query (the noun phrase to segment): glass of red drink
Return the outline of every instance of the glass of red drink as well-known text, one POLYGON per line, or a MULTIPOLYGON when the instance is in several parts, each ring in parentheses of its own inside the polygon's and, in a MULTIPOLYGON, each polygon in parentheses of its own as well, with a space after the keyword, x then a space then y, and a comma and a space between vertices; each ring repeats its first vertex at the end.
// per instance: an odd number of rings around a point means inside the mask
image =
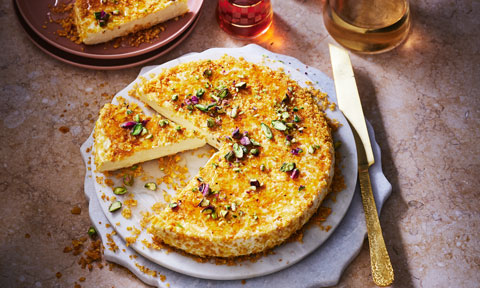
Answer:
POLYGON ((217 19, 221 28, 228 33, 234 36, 242 38, 251 38, 256 37, 266 32, 271 25, 273 16, 270 0, 219 0, 217 8, 217 19))

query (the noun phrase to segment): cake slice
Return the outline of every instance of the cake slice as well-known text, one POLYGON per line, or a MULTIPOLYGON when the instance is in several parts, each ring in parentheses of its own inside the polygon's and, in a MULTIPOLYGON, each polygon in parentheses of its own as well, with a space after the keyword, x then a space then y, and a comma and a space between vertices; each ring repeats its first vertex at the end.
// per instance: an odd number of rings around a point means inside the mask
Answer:
POLYGON ((187 0, 142 0, 138 1, 124 0, 76 0, 74 9, 75 20, 78 32, 80 37, 85 44, 90 45, 106 42, 115 38, 153 26, 157 24, 184 14, 188 11, 187 0))
POLYGON ((187 150, 191 150, 205 145, 206 141, 195 131, 186 129, 158 115, 150 117, 143 114, 141 109, 134 103, 127 104, 126 102, 119 105, 107 104, 102 108, 94 130, 94 159, 98 172, 109 171, 131 166, 135 164, 155 159, 187 150))

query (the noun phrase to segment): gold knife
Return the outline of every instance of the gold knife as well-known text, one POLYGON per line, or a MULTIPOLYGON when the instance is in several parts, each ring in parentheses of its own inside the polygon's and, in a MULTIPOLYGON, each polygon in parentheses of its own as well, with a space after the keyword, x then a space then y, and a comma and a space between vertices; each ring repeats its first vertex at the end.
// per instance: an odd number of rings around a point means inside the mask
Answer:
POLYGON ((374 281, 376 285, 384 287, 392 284, 394 280, 394 274, 389 255, 385 245, 374 199, 368 169, 374 162, 374 158, 363 112, 349 56, 346 50, 330 44, 329 45, 332 67, 339 109, 341 110, 353 128, 353 131, 357 149, 359 178, 362 201, 365 213, 370 252, 372 275, 374 281))

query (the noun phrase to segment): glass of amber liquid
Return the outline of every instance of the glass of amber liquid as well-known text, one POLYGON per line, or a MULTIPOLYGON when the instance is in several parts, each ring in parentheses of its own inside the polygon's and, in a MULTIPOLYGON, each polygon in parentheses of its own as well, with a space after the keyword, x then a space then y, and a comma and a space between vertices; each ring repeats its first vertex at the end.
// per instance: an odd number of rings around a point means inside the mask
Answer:
POLYGON ((323 18, 325 26, 332 37, 341 45, 355 52, 370 54, 379 53, 391 50, 401 44, 407 37, 411 25, 409 5, 408 0, 325 0, 323 10, 323 18))
POLYGON ((270 0, 219 0, 217 8, 217 20, 221 28, 228 33, 239 38, 253 38, 265 33, 272 24, 273 14, 270 0))

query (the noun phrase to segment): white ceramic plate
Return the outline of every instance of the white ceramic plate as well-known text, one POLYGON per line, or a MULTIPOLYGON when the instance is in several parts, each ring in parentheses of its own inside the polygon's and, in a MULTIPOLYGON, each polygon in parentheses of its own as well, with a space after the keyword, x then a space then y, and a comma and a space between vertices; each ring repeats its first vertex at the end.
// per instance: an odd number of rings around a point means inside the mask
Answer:
MULTIPOLYGON (((335 202, 327 201, 322 205, 332 208, 332 213, 324 224, 333 227, 328 232, 324 231, 312 224, 304 233, 303 243, 297 242, 286 243, 274 249, 274 254, 262 257, 257 262, 244 261, 235 266, 219 265, 212 263, 199 263, 191 258, 174 252, 169 253, 162 250, 149 249, 142 244, 142 240, 150 241, 151 236, 143 229, 136 242, 130 246, 143 256, 151 261, 174 271, 199 278, 221 280, 245 279, 270 274, 288 267, 298 262, 316 249, 330 236, 341 221, 348 209, 354 193, 357 174, 357 161, 354 140, 350 129, 343 115, 338 111, 328 111, 327 116, 338 121, 343 125, 334 135, 334 141, 342 141, 340 151, 343 159, 336 159, 340 162, 347 189, 338 194, 335 202)), ((132 218, 126 219, 118 212, 113 214, 107 210, 111 202, 102 199, 101 195, 114 196, 112 189, 95 181, 95 188, 97 197, 104 214, 120 236, 124 239, 133 235, 126 227, 136 227, 140 229, 139 221, 142 217, 140 212, 149 210, 152 204, 158 201, 163 201, 161 188, 172 194, 176 193, 162 184, 155 193, 143 187, 145 181, 136 179, 134 187, 128 189, 135 194, 135 198, 138 202, 138 206, 132 210, 132 218), (115 223, 119 223, 118 227, 115 223)), ((175 66, 181 63, 202 59, 216 59, 226 54, 236 57, 243 57, 250 62, 261 63, 276 69, 281 68, 301 85, 306 86, 305 82, 310 81, 304 74, 290 68, 280 61, 273 60, 261 54, 263 49, 253 45, 240 48, 219 48, 211 49, 201 53, 188 55, 149 69, 145 69, 139 74, 149 79, 152 73, 159 73, 162 69, 175 66)), ((199 158, 197 155, 212 149, 208 146, 198 149, 195 153, 187 152, 179 154, 188 167, 190 176, 194 176, 198 170, 208 159, 207 157, 199 158)), ((156 160, 142 164, 143 169, 154 179, 162 175, 156 160)), ((128 92, 132 87, 135 81, 116 95, 132 101, 137 101, 128 96, 128 92)), ((106 177, 101 173, 94 173, 94 177, 106 177)), ((112 177, 116 184, 120 184, 119 180, 112 177)), ((96 170, 92 161, 92 171, 96 170)), ((127 196, 117 196, 117 198, 126 198, 127 196)), ((321 90, 323 87, 315 87, 321 90)))

